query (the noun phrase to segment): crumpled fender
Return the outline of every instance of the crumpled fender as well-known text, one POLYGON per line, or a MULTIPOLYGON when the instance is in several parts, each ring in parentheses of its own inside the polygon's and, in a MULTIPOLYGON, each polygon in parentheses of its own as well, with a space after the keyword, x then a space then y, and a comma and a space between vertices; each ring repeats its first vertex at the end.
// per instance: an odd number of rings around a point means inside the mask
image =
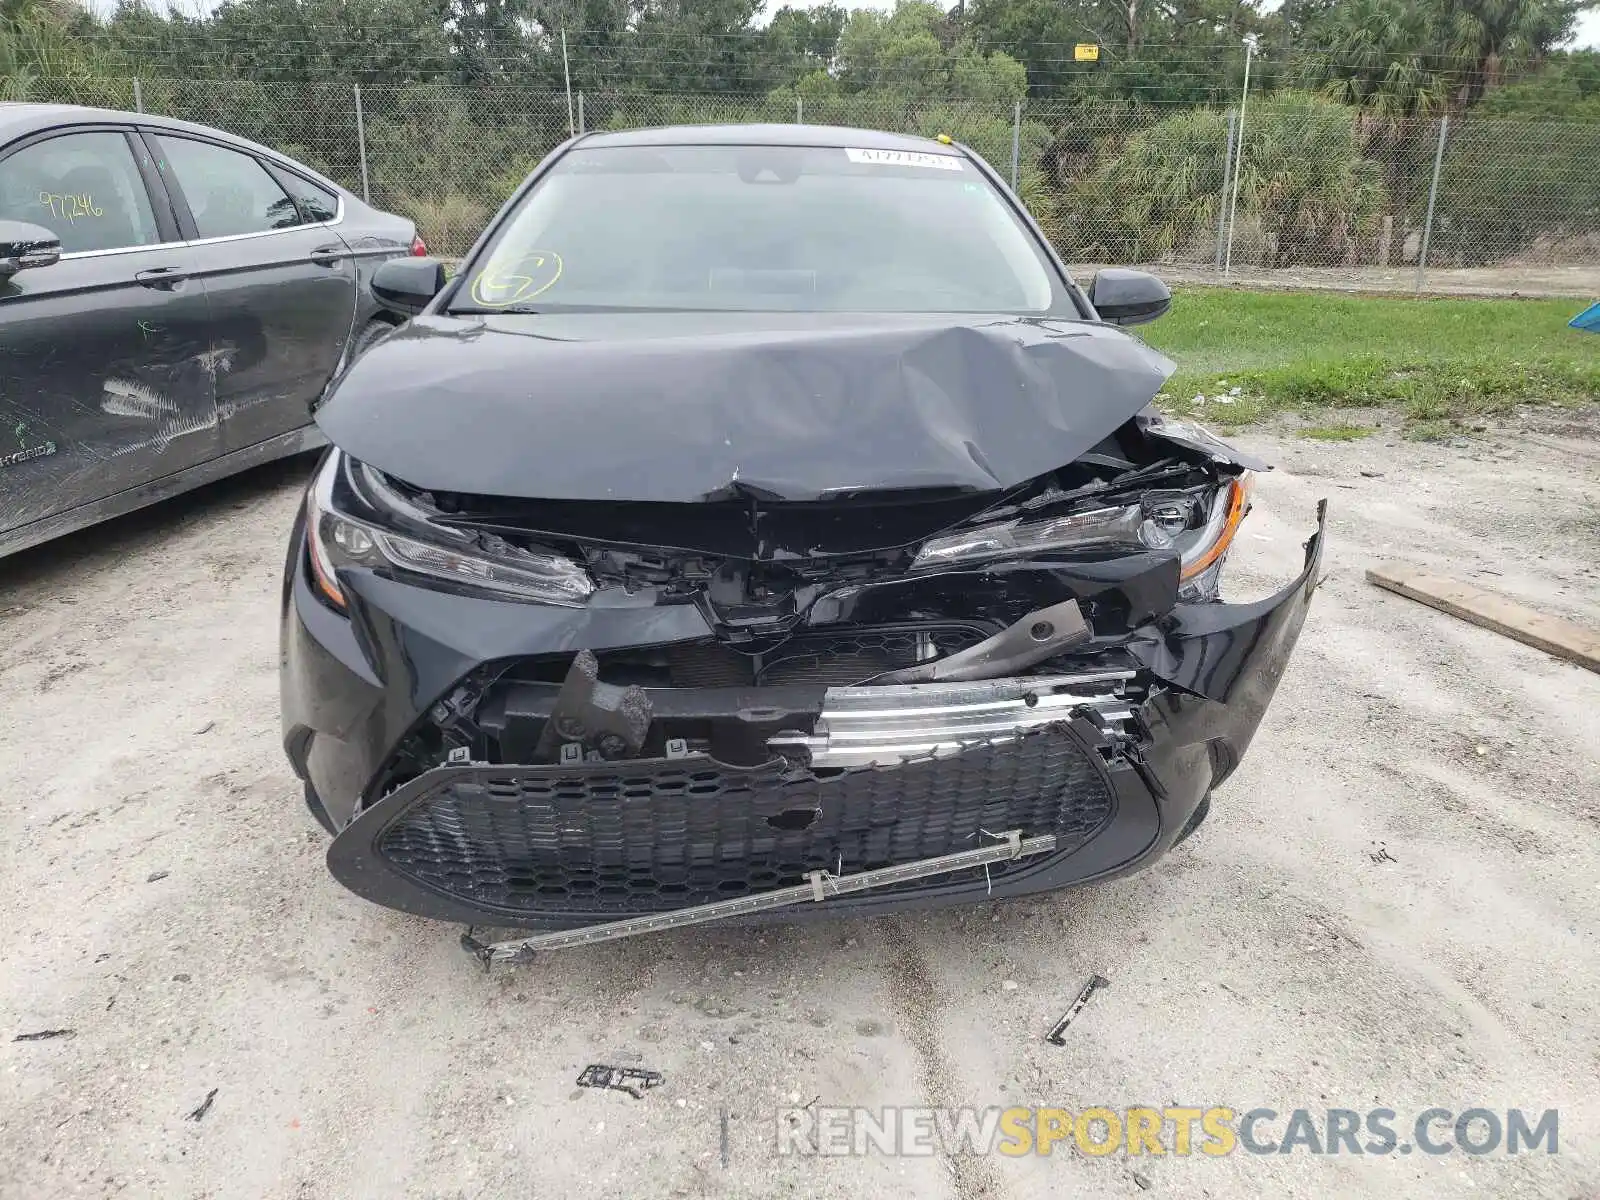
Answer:
POLYGON ((1197 695, 1226 704, 1258 721, 1270 700, 1295 645, 1319 577, 1328 502, 1318 504, 1318 529, 1305 545, 1305 567, 1295 581, 1270 598, 1246 604, 1213 603, 1176 605, 1170 613, 1136 630, 1126 649, 1160 680, 1197 695))
POLYGON ((1147 755, 1152 787, 1158 789, 1167 805, 1166 835, 1175 838, 1202 798, 1231 775, 1249 747, 1288 664, 1319 580, 1326 519, 1326 500, 1318 505, 1318 530, 1306 544, 1305 567, 1295 581, 1268 599, 1246 604, 1180 604, 1166 616, 1139 629, 1126 650, 1156 677, 1156 684, 1140 712, 1152 735, 1147 755))

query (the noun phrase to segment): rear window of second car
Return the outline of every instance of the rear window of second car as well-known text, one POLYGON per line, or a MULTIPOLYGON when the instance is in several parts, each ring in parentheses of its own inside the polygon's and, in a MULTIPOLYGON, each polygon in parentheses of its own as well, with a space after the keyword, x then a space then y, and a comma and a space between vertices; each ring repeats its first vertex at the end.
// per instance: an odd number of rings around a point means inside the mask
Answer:
POLYGON ((289 171, 280 169, 279 177, 308 221, 316 222, 334 220, 337 214, 338 199, 333 193, 296 175, 289 171))
POLYGON ((189 138, 157 134, 156 140, 162 153, 163 167, 180 185, 201 238, 223 237, 289 228, 303 223, 295 203, 261 164, 249 154, 189 138))

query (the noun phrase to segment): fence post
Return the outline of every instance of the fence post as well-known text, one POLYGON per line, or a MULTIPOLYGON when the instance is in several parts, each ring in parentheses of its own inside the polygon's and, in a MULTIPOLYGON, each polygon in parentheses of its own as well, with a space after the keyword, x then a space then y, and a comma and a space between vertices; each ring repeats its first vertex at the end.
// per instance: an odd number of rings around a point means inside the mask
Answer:
POLYGON ((803 109, 803 98, 797 94, 796 99, 796 115, 795 119, 797 124, 804 124, 803 109))
POLYGON ((353 84, 357 137, 363 201, 370 204, 370 193, 367 156, 365 143, 363 110, 360 84, 353 84))
POLYGON ((1214 263, 1214 270, 1221 272, 1223 266, 1224 250, 1224 238, 1228 225, 1227 214, 1230 178, 1234 160, 1234 138, 1237 115, 1231 108, 1228 112, 1227 138, 1222 188, 1219 197, 1219 206, 1216 245, 1214 263))
POLYGON ((132 81, 135 111, 142 114, 145 110, 144 109, 141 83, 138 77, 134 77, 132 81))
POLYGON ((1019 180, 1020 130, 1022 104, 1019 100, 1014 106, 1013 135, 1011 153, 1011 172, 1010 181, 1013 192, 1017 192, 1019 180))
POLYGON ((1420 292, 1424 286, 1426 266, 1436 201, 1449 122, 1448 114, 1441 118, 1436 156, 1430 189, 1424 227, 1420 244, 1415 286, 1415 290, 1420 292))
POLYGON ((1231 274, 1231 251, 1235 233, 1236 213, 1240 176, 1242 171, 1242 151, 1249 82, 1255 41, 1246 39, 1247 55, 1238 118, 1237 146, 1234 157, 1232 186, 1228 206, 1228 229, 1223 264, 1223 274, 1225 278, 1231 274))
POLYGON ((581 90, 577 94, 577 132, 581 134, 586 132, 586 126, 584 100, 584 95, 581 90))
POLYGON ((561 44, 567 108, 567 112, 569 123, 569 136, 575 136, 577 131, 574 118, 573 103, 573 93, 571 84, 567 45, 566 31, 563 23, 561 30, 561 44))

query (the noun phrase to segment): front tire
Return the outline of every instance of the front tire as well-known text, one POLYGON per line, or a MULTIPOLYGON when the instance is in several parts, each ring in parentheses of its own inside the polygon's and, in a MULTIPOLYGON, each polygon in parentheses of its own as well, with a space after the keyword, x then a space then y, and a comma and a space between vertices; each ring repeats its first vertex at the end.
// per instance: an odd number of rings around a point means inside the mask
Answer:
POLYGON ((1193 835, 1209 814, 1212 793, 1208 792, 1191 816, 1173 843, 1174 848, 1182 843, 1193 835))

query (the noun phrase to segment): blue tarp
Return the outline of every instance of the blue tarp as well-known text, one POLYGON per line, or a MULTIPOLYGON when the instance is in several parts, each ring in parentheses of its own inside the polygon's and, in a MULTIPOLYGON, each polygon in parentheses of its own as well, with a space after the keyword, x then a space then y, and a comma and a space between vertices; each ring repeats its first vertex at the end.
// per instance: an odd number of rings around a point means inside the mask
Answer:
POLYGON ((1570 326, 1577 329, 1600 333, 1600 302, 1597 302, 1571 320, 1570 326))

